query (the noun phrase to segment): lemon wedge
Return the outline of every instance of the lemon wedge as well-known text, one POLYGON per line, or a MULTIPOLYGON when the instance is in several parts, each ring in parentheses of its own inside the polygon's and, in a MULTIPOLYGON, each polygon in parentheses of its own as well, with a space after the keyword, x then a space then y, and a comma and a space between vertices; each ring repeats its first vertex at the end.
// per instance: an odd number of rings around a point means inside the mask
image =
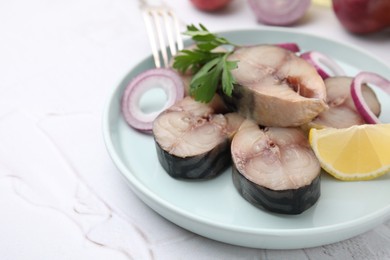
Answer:
POLYGON ((329 128, 319 129, 311 128, 309 135, 309 141, 312 148, 320 162, 322 168, 331 175, 338 179, 348 181, 368 180, 376 178, 389 172, 390 170, 390 124, 368 124, 364 125, 357 125, 347 128, 341 129, 329 128))

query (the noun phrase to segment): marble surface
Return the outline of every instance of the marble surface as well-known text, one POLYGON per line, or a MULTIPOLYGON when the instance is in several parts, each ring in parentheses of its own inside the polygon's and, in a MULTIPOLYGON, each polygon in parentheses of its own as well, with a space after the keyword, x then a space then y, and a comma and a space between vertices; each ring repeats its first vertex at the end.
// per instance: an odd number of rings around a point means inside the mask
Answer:
MULTIPOLYGON (((113 0, 33 0, 16 0, 0 2, 0 245, 0 259, 285 259, 390 259, 390 221, 366 233, 339 243, 314 248, 294 250, 267 250, 238 247, 210 240, 180 228, 161 217, 140 201, 130 189, 108 155, 102 137, 102 115, 105 103, 112 90, 135 64, 150 54, 150 48, 137 1, 113 0)), ((312 5, 304 19, 290 29, 299 32, 304 32, 327 37, 358 46, 378 57, 390 66, 390 36, 388 32, 362 37, 352 35, 343 30, 330 9, 312 5)), ((266 27, 257 23, 246 1, 234 0, 227 10, 214 14, 198 12, 187 0, 172 0, 167 2, 177 13, 183 25, 190 23, 203 23, 213 31, 235 29, 261 28, 266 27)))

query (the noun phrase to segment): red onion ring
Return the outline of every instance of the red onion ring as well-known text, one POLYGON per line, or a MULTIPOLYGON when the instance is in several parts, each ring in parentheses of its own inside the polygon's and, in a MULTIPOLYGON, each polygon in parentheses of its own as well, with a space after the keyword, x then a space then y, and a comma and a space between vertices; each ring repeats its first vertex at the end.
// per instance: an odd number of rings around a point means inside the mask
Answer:
POLYGON ((304 59, 308 62, 314 66, 320 76, 324 79, 325 79, 331 76, 323 69, 323 65, 327 68, 332 72, 334 76, 340 76, 345 75, 344 71, 334 60, 327 56, 319 52, 315 51, 309 51, 311 52, 306 52, 301 54, 300 57, 304 59))
POLYGON ((300 50, 299 46, 295 43, 291 43, 287 42, 288 43, 278 43, 273 45, 289 50, 293 52, 299 52, 300 50))
POLYGON ((362 84, 366 84, 370 83, 373 84, 381 89, 389 95, 390 95, 390 81, 377 74, 370 72, 359 72, 354 78, 351 84, 351 95, 356 108, 365 121, 369 124, 374 124, 381 123, 377 116, 371 111, 364 99, 361 88, 362 84))
POLYGON ((133 128, 145 132, 151 132, 154 120, 161 112, 169 107, 184 96, 184 85, 179 75, 171 69, 159 68, 148 70, 136 76, 128 85, 125 89, 122 97, 121 106, 122 113, 126 122, 133 128), (143 94, 154 88, 160 88, 164 90, 167 96, 168 100, 160 110, 149 113, 144 113, 139 106, 139 102, 143 94))
POLYGON ((248 1, 256 17, 258 22, 271 25, 278 25, 280 26, 293 24, 295 22, 304 15, 306 11, 310 6, 311 0, 250 0, 248 1))

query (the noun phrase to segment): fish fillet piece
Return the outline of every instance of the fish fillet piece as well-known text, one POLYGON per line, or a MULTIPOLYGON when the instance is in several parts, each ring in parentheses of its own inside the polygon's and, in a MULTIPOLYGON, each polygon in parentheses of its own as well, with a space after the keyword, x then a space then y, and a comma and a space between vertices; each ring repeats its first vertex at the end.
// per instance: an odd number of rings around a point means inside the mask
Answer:
POLYGON ((226 102, 244 116, 263 126, 280 126, 284 127, 301 125, 310 121, 327 108, 326 101, 326 92, 324 83, 322 79, 318 74, 314 67, 290 51, 273 45, 258 45, 254 46, 238 48, 227 58, 232 61, 238 61, 238 68, 231 71, 237 83, 234 87, 233 93, 231 98, 226 98, 226 102))
POLYGON ((236 187, 239 192, 243 197, 256 206, 264 208, 274 212, 288 214, 297 214, 301 213, 315 204, 320 195, 320 175, 321 169, 318 160, 313 152, 303 131, 298 128, 291 128, 271 127, 261 128, 254 122, 250 120, 245 120, 241 125, 234 137, 231 146, 231 150, 233 165, 233 180, 236 187))
MULTIPOLYGON (((353 78, 344 76, 326 78, 325 83, 327 94, 327 99, 326 101, 329 109, 322 112, 311 122, 308 125, 308 129, 312 127, 319 128, 327 127, 342 128, 346 128, 355 125, 365 124, 364 120, 357 110, 351 96, 351 85, 353 78)), ((367 85, 363 85, 362 90, 363 96, 371 110, 376 116, 379 116, 381 111, 381 105, 374 91, 367 85)))
POLYGON ((235 113, 225 114, 215 114, 215 108, 208 104, 197 102, 190 97, 186 97, 165 111, 156 118, 153 127, 153 133, 160 163, 163 167, 172 177, 182 179, 206 179, 214 177, 218 175, 231 164, 230 147, 230 143, 233 135, 244 118, 235 113))

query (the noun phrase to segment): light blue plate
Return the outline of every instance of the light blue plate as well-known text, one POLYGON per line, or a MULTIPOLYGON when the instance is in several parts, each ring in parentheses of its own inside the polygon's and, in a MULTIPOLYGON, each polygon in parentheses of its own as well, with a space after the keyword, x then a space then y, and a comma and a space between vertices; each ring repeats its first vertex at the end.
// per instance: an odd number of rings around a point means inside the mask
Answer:
MULTIPOLYGON (((182 227, 193 232, 212 239, 236 245, 258 248, 279 249, 289 249, 319 246, 347 239, 367 231, 387 220, 390 215, 390 174, 375 180, 363 182, 340 182, 323 173, 321 186, 322 194, 317 204, 299 216, 289 216, 274 214, 253 207, 238 194, 231 181, 231 168, 215 179, 204 182, 188 182, 175 180, 168 176, 159 164, 152 136, 139 133, 128 127, 120 113, 120 98, 129 81, 136 75, 145 70, 153 67, 152 56, 140 63, 128 73, 109 98, 103 120, 103 129, 106 146, 114 162, 125 178, 134 192, 149 206, 164 217, 182 227)), ((351 77, 361 70, 377 72, 390 80, 390 68, 363 50, 323 38, 280 29, 278 30, 252 30, 224 32, 220 34, 236 44, 297 42, 303 51, 314 50, 322 52, 334 58, 351 77)), ((390 123, 390 103, 384 93, 378 91, 377 96, 382 100, 382 121, 390 123)))

